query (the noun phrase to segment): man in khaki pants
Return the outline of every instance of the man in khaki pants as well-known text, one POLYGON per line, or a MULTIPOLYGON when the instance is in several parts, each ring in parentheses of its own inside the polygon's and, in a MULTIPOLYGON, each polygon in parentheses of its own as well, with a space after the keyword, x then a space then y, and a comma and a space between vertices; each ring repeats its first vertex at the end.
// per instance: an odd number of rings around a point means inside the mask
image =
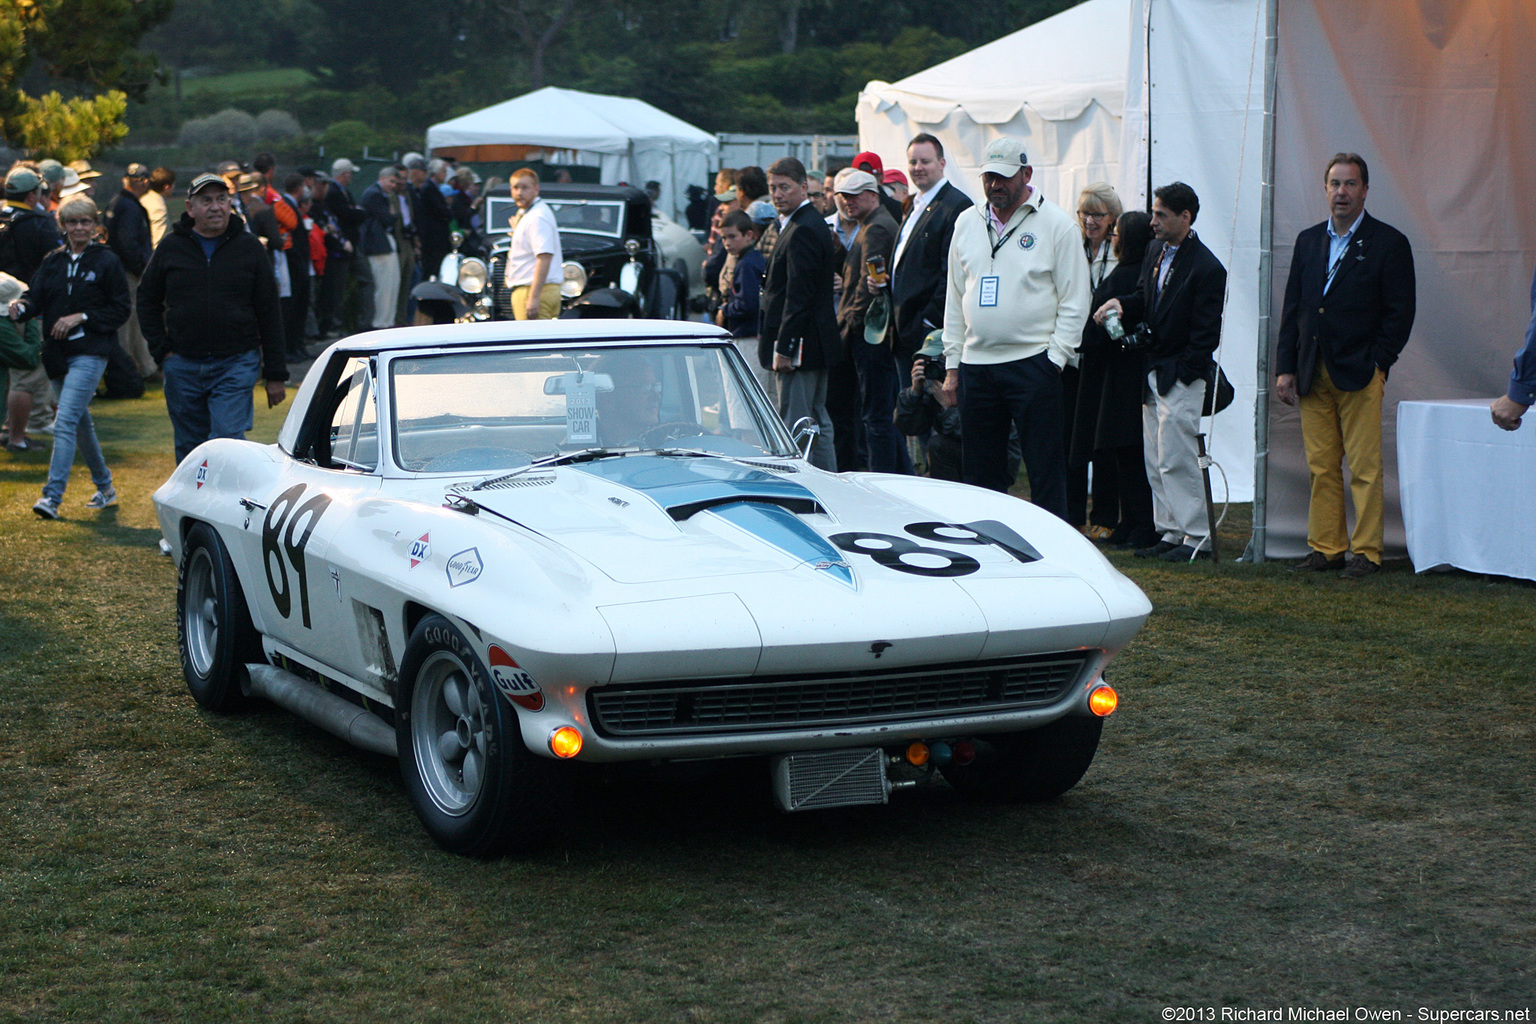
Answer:
POLYGON ((1381 449, 1383 391, 1388 371, 1408 341, 1417 308, 1412 247, 1403 233, 1365 213, 1369 176, 1365 160, 1354 153, 1339 153, 1330 158, 1323 176, 1330 218, 1299 233, 1285 292, 1277 356, 1276 396, 1283 404, 1298 405, 1311 483, 1308 523, 1309 554, 1294 567, 1301 571, 1339 571, 1344 578, 1358 579, 1378 571, 1382 556, 1384 525, 1384 480, 1381 449), (1347 535, 1342 464, 1348 460, 1356 524, 1347 535))
POLYGON ((563 262, 557 223, 552 209, 539 196, 539 181, 536 173, 526 168, 520 168, 512 174, 510 188, 519 212, 511 220, 511 240, 506 264, 505 283, 511 292, 511 308, 517 320, 555 319, 560 313, 560 282, 564 279, 560 268, 563 262))

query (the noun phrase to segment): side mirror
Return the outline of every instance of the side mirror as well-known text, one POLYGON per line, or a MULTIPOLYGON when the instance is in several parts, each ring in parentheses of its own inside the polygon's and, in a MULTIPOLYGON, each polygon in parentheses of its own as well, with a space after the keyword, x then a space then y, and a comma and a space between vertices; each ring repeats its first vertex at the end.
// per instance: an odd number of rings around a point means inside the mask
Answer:
POLYGON ((811 448, 821 431, 818 422, 809 416, 797 420, 791 429, 793 441, 800 450, 800 458, 808 459, 811 448))

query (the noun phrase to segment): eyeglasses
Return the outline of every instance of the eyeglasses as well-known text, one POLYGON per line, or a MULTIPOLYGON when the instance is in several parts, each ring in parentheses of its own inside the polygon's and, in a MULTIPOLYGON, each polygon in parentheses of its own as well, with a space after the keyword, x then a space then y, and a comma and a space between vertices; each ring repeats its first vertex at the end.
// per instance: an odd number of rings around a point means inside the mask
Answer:
POLYGON ((1086 220, 1096 220, 1106 218, 1111 215, 1107 212, 1090 212, 1079 210, 1078 215, 1079 219, 1086 220))
POLYGON ((65 228, 76 226, 95 226, 96 220, 89 218, 74 218, 61 221, 65 228))

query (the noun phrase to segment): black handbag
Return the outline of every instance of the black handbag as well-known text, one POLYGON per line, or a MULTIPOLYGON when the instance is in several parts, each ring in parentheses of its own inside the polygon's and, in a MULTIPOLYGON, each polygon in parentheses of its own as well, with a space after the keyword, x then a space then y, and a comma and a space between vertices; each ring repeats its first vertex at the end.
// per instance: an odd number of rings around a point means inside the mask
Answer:
POLYGON ((1201 415, 1209 417, 1221 412, 1231 404, 1235 396, 1235 390, 1219 364, 1213 364, 1214 372, 1214 388, 1210 378, 1208 378, 1205 398, 1201 415))

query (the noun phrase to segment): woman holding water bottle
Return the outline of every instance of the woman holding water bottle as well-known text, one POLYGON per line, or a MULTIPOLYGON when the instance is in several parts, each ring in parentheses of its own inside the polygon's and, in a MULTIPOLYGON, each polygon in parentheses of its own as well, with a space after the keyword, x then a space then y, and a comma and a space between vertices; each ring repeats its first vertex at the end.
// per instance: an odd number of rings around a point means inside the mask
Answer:
MULTIPOLYGON (((1152 545, 1158 539, 1153 522, 1152 499, 1143 453, 1142 401, 1146 375, 1143 351, 1126 348, 1109 323, 1102 325, 1089 318, 1082 337, 1080 390, 1068 453, 1069 463, 1093 459, 1095 473, 1113 473, 1118 509, 1106 509, 1115 524, 1104 542, 1119 551, 1152 545)), ((1114 224, 1112 241, 1115 264, 1101 277, 1096 274, 1092 308, 1097 309, 1110 298, 1133 291, 1139 278, 1144 254, 1151 240, 1150 216, 1143 211, 1124 212, 1114 224)))

